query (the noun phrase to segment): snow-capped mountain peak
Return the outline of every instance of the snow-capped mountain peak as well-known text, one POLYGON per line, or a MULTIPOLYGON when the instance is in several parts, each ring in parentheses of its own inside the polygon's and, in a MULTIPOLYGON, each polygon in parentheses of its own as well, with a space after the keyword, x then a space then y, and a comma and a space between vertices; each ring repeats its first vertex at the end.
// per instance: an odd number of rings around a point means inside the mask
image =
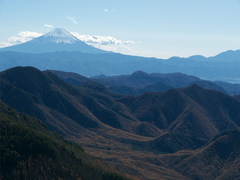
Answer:
POLYGON ((44 35, 42 36, 45 38, 49 38, 47 39, 52 41, 50 42, 59 43, 65 43, 72 44, 80 40, 78 39, 70 33, 64 29, 62 28, 55 28, 55 29, 44 35))
POLYGON ((56 28, 48 33, 32 40, 21 44, 4 48, 0 48, 0 52, 3 51, 12 51, 28 53, 38 53, 53 52, 62 51, 71 52, 78 51, 84 53, 96 54, 103 53, 108 53, 110 52, 106 51, 96 48, 85 43, 64 29, 62 28, 56 28))

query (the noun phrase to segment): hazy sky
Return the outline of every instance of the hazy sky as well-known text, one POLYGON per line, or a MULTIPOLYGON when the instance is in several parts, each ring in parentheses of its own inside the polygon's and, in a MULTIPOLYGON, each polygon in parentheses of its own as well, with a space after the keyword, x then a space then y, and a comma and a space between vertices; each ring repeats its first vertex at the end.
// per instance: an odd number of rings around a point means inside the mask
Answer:
POLYGON ((28 0, 0 0, 0 44, 4 44, 13 42, 17 38, 21 40, 30 36, 34 36, 34 32, 44 34, 57 27, 63 28, 70 32, 74 32, 83 38, 87 37, 92 38, 96 35, 95 39, 105 39, 107 43, 99 43, 95 42, 95 46, 117 51, 121 53, 152 57, 165 58, 176 56, 187 57, 193 55, 213 56, 223 51, 240 49, 240 0, 120 0, 28 0))

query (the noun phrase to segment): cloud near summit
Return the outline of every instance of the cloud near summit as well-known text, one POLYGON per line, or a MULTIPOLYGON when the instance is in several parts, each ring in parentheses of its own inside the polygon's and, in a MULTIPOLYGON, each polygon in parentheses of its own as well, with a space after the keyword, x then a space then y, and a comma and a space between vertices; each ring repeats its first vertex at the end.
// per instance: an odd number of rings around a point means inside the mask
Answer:
MULTIPOLYGON (((126 45, 132 45, 136 43, 133 41, 125 41, 119 40, 113 37, 109 36, 88 35, 80 35, 79 33, 75 32, 71 32, 71 34, 78 38, 80 40, 88 44, 96 47, 102 49, 115 51, 119 52, 119 48, 122 49, 127 49, 126 45)), ((0 42, 0 48, 11 46, 19 44, 24 43, 40 36, 44 34, 35 32, 27 31, 21 31, 17 36, 13 36, 6 40, 8 41, 4 42, 0 42)))
POLYGON ((124 45, 131 44, 135 44, 135 42, 133 41, 125 41, 119 40, 113 37, 109 36, 105 36, 89 35, 81 35, 76 32, 72 32, 71 34, 73 35, 82 41, 83 41, 88 44, 95 45, 95 44, 102 45, 121 45, 126 44, 124 45))
POLYGON ((44 34, 35 32, 27 31, 22 31, 20 32, 19 32, 17 36, 13 36, 6 40, 8 41, 4 42, 0 42, 0 48, 7 47, 7 46, 11 46, 19 44, 24 43, 40 36, 44 34))

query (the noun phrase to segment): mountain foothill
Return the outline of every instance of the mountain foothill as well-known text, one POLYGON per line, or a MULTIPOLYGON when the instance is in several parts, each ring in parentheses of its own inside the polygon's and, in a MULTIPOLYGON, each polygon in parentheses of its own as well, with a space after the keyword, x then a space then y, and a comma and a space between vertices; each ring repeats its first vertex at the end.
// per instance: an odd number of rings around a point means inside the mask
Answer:
POLYGON ((124 180, 132 179, 151 180, 163 179, 168 180, 210 180, 214 179, 235 180, 240 179, 240 87, 239 82, 240 50, 230 50, 212 57, 192 56, 187 58, 173 57, 167 60, 126 55, 102 50, 86 44, 62 28, 57 28, 48 33, 25 43, 0 49, 0 94, 1 170, 0 179, 39 179, 124 180))
POLYGON ((1 141, 1 173, 0 178, 3 179, 70 179, 90 179, 97 180, 104 179, 113 180, 111 179, 119 180, 136 179, 128 175, 121 173, 102 161, 87 154, 80 146, 67 141, 62 137, 50 131, 42 121, 33 117, 24 114, 17 111, 4 103, 0 100, 0 119, 1 141))
MULTIPOLYGON (((30 126, 44 134, 47 130, 48 136, 50 131, 45 129, 45 125, 52 131, 62 136, 67 140, 77 144, 83 148, 85 152, 102 160, 121 171, 141 179, 187 179, 233 179, 239 177, 239 160, 240 147, 237 139, 240 135, 240 102, 237 97, 216 90, 204 88, 197 84, 176 88, 178 82, 172 83, 170 89, 159 92, 146 92, 139 95, 126 95, 114 92, 93 79, 72 73, 68 73, 56 71, 41 71, 32 67, 16 67, 0 72, 0 78, 1 88, 0 97, 2 101, 20 112, 39 119, 41 123, 41 129, 30 126), (71 84, 65 81, 73 82, 71 84)), ((138 75, 133 81, 140 87, 158 82, 159 75, 155 74, 152 80, 147 73, 137 72, 132 75, 138 75), (143 81, 140 76, 145 77, 143 81)), ((39 160, 29 156, 23 164, 29 161, 33 163, 39 160)), ((121 82, 129 85, 130 81, 123 76, 121 82)), ((185 82, 190 78, 195 78, 186 76, 185 82)), ((7 116, 12 116, 8 111, 7 116)), ((75 175, 80 172, 74 171, 75 175)), ((51 159, 47 160, 52 163, 51 159)))

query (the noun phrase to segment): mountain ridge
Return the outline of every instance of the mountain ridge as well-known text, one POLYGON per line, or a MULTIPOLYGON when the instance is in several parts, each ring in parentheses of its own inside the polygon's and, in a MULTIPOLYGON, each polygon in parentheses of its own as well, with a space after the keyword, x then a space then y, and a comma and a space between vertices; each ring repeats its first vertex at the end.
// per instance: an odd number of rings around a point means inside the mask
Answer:
POLYGON ((168 163, 171 168, 176 169, 176 171, 183 174, 191 179, 200 179, 205 180, 205 179, 209 180, 214 179, 222 179, 226 180, 231 179, 239 179, 240 175, 239 166, 234 167, 230 166, 232 165, 234 160, 238 164, 240 163, 239 154, 239 147, 240 149, 239 141, 236 139, 240 136, 240 131, 231 131, 226 131, 221 133, 217 136, 210 142, 206 144, 206 146, 200 149, 189 152, 181 152, 165 157, 161 155, 162 159, 165 163, 168 163), (198 173, 196 173, 200 167, 205 167, 198 173))
MULTIPOLYGON (((42 72, 35 68, 29 67, 17 67, 0 73, 0 81, 1 85, 0 94, 0 99, 19 110, 24 111, 28 114, 39 117, 48 127, 71 141, 81 145, 85 151, 104 160, 123 172, 136 176, 142 179, 159 179, 160 176, 164 179, 192 179, 199 176, 202 180, 202 172, 196 170, 190 174, 185 172, 189 169, 193 170, 188 158, 203 152, 204 145, 220 133, 226 130, 235 130, 239 131, 240 110, 240 101, 235 98, 214 90, 204 89, 197 85, 193 85, 185 88, 172 89, 164 92, 149 92, 137 97, 131 96, 113 96, 107 92, 103 86, 96 83, 88 82, 82 87, 76 86, 71 86, 50 72, 42 72), (179 162, 186 162, 186 171, 181 171, 179 162)), ((238 161, 235 162, 235 158, 230 158, 229 163, 239 167, 238 161)), ((196 167, 205 168, 201 163, 202 162, 199 158, 196 163, 196 167)), ((219 157, 214 146, 213 154, 207 153, 213 157, 219 157)), ((229 175, 234 168, 226 169, 226 175, 229 175)), ((215 162, 211 162, 211 166, 216 166, 215 162)), ((208 174, 205 179, 213 176, 208 174)), ((233 144, 239 145, 233 140, 233 144)), ((220 173, 220 169, 215 171, 220 173)))
MULTIPOLYGON (((89 77, 96 76, 102 74, 109 76, 128 74, 132 74, 133 72, 141 70, 147 73, 174 73, 179 72, 184 74, 196 76, 202 79, 214 81, 224 81, 234 83, 240 82, 238 81, 240 76, 238 66, 239 68, 240 59, 236 56, 237 59, 232 62, 228 62, 229 57, 225 57, 223 62, 218 56, 214 61, 207 59, 204 61, 194 61, 188 58, 183 58, 175 60, 171 59, 166 60, 125 55, 116 53, 106 53, 94 54, 90 52, 79 52, 79 49, 74 49, 71 47, 67 48, 72 52, 62 52, 67 50, 55 50, 59 52, 55 52, 41 53, 32 53, 4 52, 0 49, 0 71, 17 66, 33 66, 41 70, 45 70, 49 69, 70 72, 74 72, 89 77)), ((238 49, 236 53, 240 52, 238 49)), ((39 47, 40 49, 45 47, 39 47)))
POLYGON ((148 74, 144 72, 137 71, 129 75, 113 76, 102 76, 101 78, 95 77, 88 78, 79 74, 61 71, 49 70, 51 72, 55 74, 62 79, 70 84, 77 85, 81 86, 84 82, 89 81, 93 81, 104 85, 111 91, 115 93, 126 95, 140 95, 147 92, 154 92, 165 91, 174 88, 178 88, 185 87, 189 86, 193 84, 197 84, 205 88, 209 89, 213 89, 224 93, 230 95, 238 95, 240 92, 240 84, 233 84, 225 82, 214 81, 214 82, 203 80, 199 78, 192 76, 187 75, 180 73, 166 73, 168 74, 154 73, 148 74))
POLYGON ((134 98, 122 97, 119 101, 127 105, 131 110, 136 117, 141 121, 146 121, 155 124, 158 128, 162 129, 166 129, 178 132, 183 132, 188 135, 195 135, 196 137, 207 138, 211 138, 214 136, 224 128, 235 129, 235 128, 239 129, 240 121, 240 110, 239 112, 240 106, 236 104, 238 104, 237 100, 233 99, 230 102, 224 99, 229 96, 222 93, 212 90, 203 89, 203 88, 197 85, 193 85, 182 89, 173 89, 163 92, 146 93, 140 96, 134 98), (232 109, 226 114, 220 110, 228 108, 232 109), (213 108, 210 103, 206 103, 210 101, 216 105, 213 108), (193 127, 199 127, 199 129, 192 130, 195 128, 193 127), (221 103, 216 100, 220 99, 221 103), (200 130, 203 128, 204 130, 200 130))
POLYGON ((81 147, 65 140, 58 135, 50 131, 41 121, 37 119, 18 112, 9 106, 0 101, 1 147, 1 163, 0 178, 3 179, 77 179, 94 179, 98 180, 100 179, 104 180, 109 179, 109 180, 116 179, 135 179, 119 172, 100 160, 85 153, 81 147))

